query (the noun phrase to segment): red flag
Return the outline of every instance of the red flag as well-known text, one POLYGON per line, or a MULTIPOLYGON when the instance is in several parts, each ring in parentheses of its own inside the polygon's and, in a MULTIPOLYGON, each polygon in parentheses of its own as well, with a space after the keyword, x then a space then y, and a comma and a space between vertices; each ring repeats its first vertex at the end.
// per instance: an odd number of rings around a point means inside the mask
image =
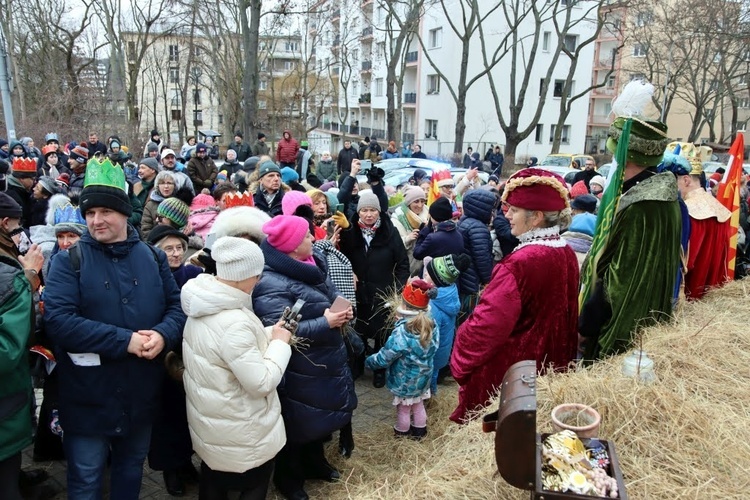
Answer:
POLYGON ((438 185, 439 181, 448 179, 452 179, 450 170, 446 169, 440 170, 433 171, 431 181, 430 189, 428 195, 427 205, 429 206, 435 200, 440 197, 440 188, 438 185))
POLYGON ((725 207, 732 212, 730 220, 730 245, 728 259, 728 279, 734 279, 740 212, 740 190, 743 173, 744 139, 742 134, 737 134, 736 138, 729 151, 730 156, 724 176, 718 187, 717 196, 717 200, 725 207))

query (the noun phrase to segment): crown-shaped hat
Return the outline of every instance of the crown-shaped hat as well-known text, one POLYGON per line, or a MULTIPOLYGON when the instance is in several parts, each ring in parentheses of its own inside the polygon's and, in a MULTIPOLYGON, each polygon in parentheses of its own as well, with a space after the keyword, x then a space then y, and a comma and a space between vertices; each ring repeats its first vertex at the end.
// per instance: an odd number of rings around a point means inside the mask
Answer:
POLYGON ((117 188, 127 193, 127 185, 124 172, 120 166, 112 163, 109 158, 105 158, 102 162, 95 158, 87 162, 84 184, 84 188, 90 186, 103 186, 117 188))
POLYGON ((85 226, 86 222, 82 216, 79 208, 68 203, 55 209, 54 216, 54 225, 63 224, 79 224, 85 226))
POLYGON ((429 302, 429 298, 428 291, 434 287, 427 282, 418 278, 416 278, 409 281, 405 286, 402 293, 402 299, 405 305, 410 309, 423 310, 427 309, 429 302))
POLYGON ((13 159, 12 170, 12 174, 16 177, 36 177, 37 173, 37 163, 35 159, 29 158, 21 158, 17 157, 13 159))
POLYGON ((248 190, 243 193, 230 193, 226 196, 225 201, 225 208, 227 209, 235 207, 244 206, 253 207, 254 203, 252 194, 248 190))
POLYGON ((46 156, 53 153, 57 153, 59 147, 55 144, 51 144, 44 146, 42 149, 42 153, 45 158, 46 158, 46 156))

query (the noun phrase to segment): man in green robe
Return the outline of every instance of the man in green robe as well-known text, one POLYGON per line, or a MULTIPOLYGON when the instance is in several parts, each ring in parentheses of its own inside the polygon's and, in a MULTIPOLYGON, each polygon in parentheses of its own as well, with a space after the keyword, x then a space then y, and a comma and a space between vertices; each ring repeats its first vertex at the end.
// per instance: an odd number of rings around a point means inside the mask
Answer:
MULTIPOLYGON (((631 346, 635 331, 671 317, 674 291, 681 259, 682 217, 675 178, 669 172, 657 173, 656 167, 661 160, 668 141, 666 124, 633 117, 619 199, 605 245, 596 263, 595 276, 591 292, 582 305, 579 320, 579 332, 583 339, 583 355, 585 360, 591 361, 626 350, 631 346)), ((626 119, 618 117, 610 128, 607 148, 614 153, 626 119)), ((592 265, 590 258, 585 265, 592 265)))

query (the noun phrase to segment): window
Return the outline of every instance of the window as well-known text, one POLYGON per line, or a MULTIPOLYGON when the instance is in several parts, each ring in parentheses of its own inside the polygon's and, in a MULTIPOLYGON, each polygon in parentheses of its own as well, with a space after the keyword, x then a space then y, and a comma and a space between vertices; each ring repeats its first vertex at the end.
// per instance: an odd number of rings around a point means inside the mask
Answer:
POLYGON ((218 124, 223 124, 223 117, 224 119, 223 114, 219 114, 218 117, 218 124))
POLYGON ((284 69, 285 71, 289 71, 294 70, 295 66, 295 61, 284 61, 284 69))
POLYGON ((386 53, 386 46, 385 42, 381 42, 377 43, 377 51, 376 55, 380 58, 381 57, 385 57, 386 53))
POLYGON ((428 75, 427 87, 428 87, 427 94, 439 94, 440 90, 440 78, 437 74, 428 75))
POLYGON ((136 58, 136 43, 133 41, 129 41, 127 44, 128 56, 129 60, 134 61, 136 58))
POLYGON ((285 42, 284 50, 288 52, 295 52, 299 51, 299 43, 297 42, 287 41, 289 42, 285 42))
POLYGON ((545 82, 545 80, 543 77, 541 80, 540 78, 539 96, 540 97, 544 97, 543 94, 543 90, 545 82))
POLYGON ((171 119, 174 121, 180 121, 181 119, 181 110, 177 109, 172 109, 171 112, 171 119))
POLYGON ((642 73, 631 73, 630 76, 630 81, 639 80, 646 80, 646 75, 642 73))
POLYGON ((169 70, 169 79, 170 83, 175 83, 175 84, 179 83, 179 69, 175 68, 173 68, 169 70))
POLYGON ((264 61, 260 63, 260 71, 265 72, 269 71, 268 70, 268 62, 266 61, 264 61))
POLYGON ((745 97, 747 98, 742 98, 738 100, 738 104, 737 104, 739 108, 750 108, 750 98, 745 97))
POLYGON ((647 54, 647 46, 644 44, 640 43, 636 43, 633 47, 633 57, 645 57, 647 54))
POLYGON ((543 124, 538 124, 536 125, 535 136, 535 143, 540 144, 542 143, 543 133, 543 124))
POLYGON ((570 52, 574 52, 576 50, 578 43, 578 36, 576 35, 566 35, 563 44, 566 50, 570 52))
POLYGON ((193 48, 193 54, 195 58, 199 58, 201 55, 202 51, 200 46, 194 45, 193 48))
POLYGON ((203 120, 202 117, 202 110, 194 110, 193 115, 194 124, 197 125, 202 125, 203 120))
POLYGON ((426 138, 432 138, 437 139, 438 120, 432 120, 428 119, 426 122, 426 138))
MULTIPOLYGON (((561 144, 570 144, 570 125, 563 125, 561 133, 561 144)), ((550 129, 550 133, 549 142, 553 143, 557 125, 551 125, 550 129)))
POLYGON ((442 44, 442 28, 437 28, 429 31, 428 42, 428 48, 432 49, 433 48, 440 48, 442 44))
POLYGON ((614 75, 610 75, 607 80, 606 88, 611 89, 615 87, 615 82, 616 78, 614 75))
POLYGON ((640 12, 636 15, 635 24, 636 27, 643 27, 651 23, 653 18, 652 14, 649 12, 640 12))
POLYGON ((375 90, 374 92, 375 96, 382 96, 383 94, 383 78, 376 78, 375 81, 375 90))
POLYGON ((543 34, 542 49, 544 52, 548 52, 550 49, 551 32, 547 31, 546 30, 543 34))
POLYGON ((177 45, 169 45, 169 62, 178 62, 179 58, 179 46, 177 45))
MULTIPOLYGON (((553 96, 558 98, 562 97, 565 85, 566 80, 559 79, 554 81, 553 96)), ((571 97, 574 82, 572 82, 568 91, 567 97, 571 97)))
POLYGON ((550 128, 549 142, 550 144, 554 142, 554 137, 557 125, 551 125, 550 128))
POLYGON ((200 89, 197 89, 193 90, 193 100, 194 104, 199 105, 201 104, 201 91, 200 89))
POLYGON ((179 106, 180 104, 181 98, 181 94, 180 90, 176 89, 172 89, 171 104, 173 106, 179 106))
POLYGON ((258 100, 258 109, 265 109, 267 108, 267 104, 265 100, 258 100))
POLYGON ((266 84, 268 83, 267 80, 265 80, 261 79, 259 82, 259 90, 263 90, 263 91, 267 90, 268 85, 266 84))

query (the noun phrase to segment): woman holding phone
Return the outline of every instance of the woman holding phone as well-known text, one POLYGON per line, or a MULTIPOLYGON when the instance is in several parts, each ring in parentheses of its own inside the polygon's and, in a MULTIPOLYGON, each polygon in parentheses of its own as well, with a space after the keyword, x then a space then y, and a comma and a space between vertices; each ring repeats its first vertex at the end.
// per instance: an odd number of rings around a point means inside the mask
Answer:
POLYGON ((331 433, 349 425, 357 400, 341 328, 354 317, 351 305, 336 313, 330 309, 337 296, 336 289, 327 273, 327 263, 322 254, 314 248, 309 220, 293 215, 279 215, 262 226, 267 239, 261 243, 265 264, 263 274, 255 290, 253 304, 255 312, 266 326, 275 324, 286 307, 292 308, 299 300, 303 300, 291 357, 283 380, 278 389, 287 436, 287 443, 277 456, 274 480, 277 489, 285 498, 302 499, 308 497, 304 490, 305 479, 337 480, 340 474, 325 460, 324 443, 331 433))

